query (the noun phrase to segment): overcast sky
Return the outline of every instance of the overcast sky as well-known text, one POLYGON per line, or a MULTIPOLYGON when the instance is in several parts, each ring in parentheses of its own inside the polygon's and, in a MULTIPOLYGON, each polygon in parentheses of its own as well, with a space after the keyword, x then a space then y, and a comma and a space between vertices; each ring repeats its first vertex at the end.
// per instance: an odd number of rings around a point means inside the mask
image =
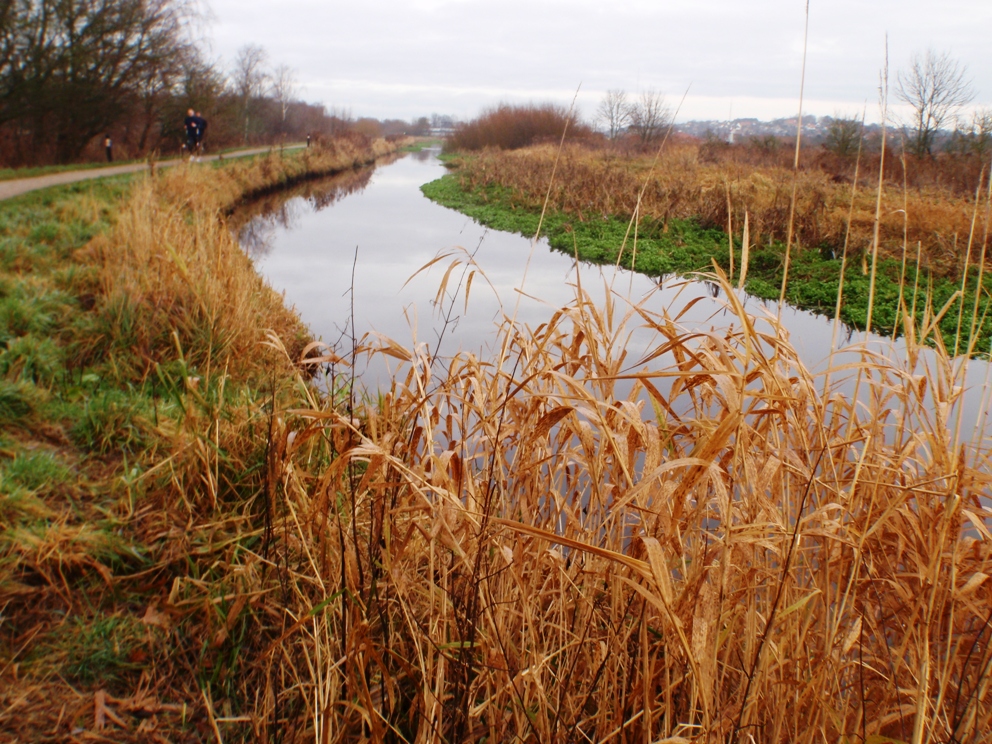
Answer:
MULTIPOLYGON (((349 110, 352 115, 408 119, 437 112, 468 119, 494 103, 553 100, 568 105, 581 84, 577 105, 590 118, 605 89, 620 88, 634 95, 649 88, 663 92, 673 105, 689 90, 678 120, 793 117, 798 109, 806 0, 363 0, 207 0, 213 16, 203 30, 208 55, 228 69, 239 47, 250 42, 264 47, 271 65, 286 64, 296 70, 303 99, 349 110)), ((877 120, 879 76, 885 61, 886 33, 892 86, 899 69, 907 67, 913 51, 947 51, 966 66, 980 106, 992 103, 992 0, 810 0, 804 112, 820 115, 859 115, 867 102, 869 120, 877 120)))

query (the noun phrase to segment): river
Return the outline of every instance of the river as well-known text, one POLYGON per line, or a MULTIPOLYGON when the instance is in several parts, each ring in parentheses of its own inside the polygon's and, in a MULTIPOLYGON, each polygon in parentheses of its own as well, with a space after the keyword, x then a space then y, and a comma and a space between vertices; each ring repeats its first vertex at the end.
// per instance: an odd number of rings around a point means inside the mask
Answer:
MULTIPOLYGON (((605 267, 578 264, 564 254, 550 250, 546 242, 483 228, 466 216, 428 201, 418 187, 446 173, 434 150, 424 150, 364 170, 313 183, 251 205, 234 223, 241 243, 267 281, 295 307, 314 335, 335 347, 340 355, 349 356, 352 338, 388 337, 406 348, 423 343, 442 358, 461 348, 487 356, 495 339, 494 327, 505 315, 534 328, 574 298, 576 281, 601 305, 608 293, 656 312, 669 311, 686 330, 722 330, 740 322, 728 309, 716 285, 670 277, 663 280, 605 267), (467 304, 463 292, 438 292, 452 261, 463 262, 448 275, 448 289, 465 284, 464 266, 471 256, 476 270, 467 304)), ((837 334, 831 320, 786 306, 780 318, 805 365, 815 371, 858 359, 858 351, 833 352, 835 332, 842 348, 859 342, 892 358, 905 356, 905 343, 841 328, 837 334)), ((989 364, 972 360, 967 366, 961 409, 961 436, 977 445, 987 430, 989 364)), ((356 369, 363 386, 371 392, 386 385, 395 370, 388 357, 377 356, 356 369)), ((777 305, 741 295, 745 308, 758 319, 779 315, 777 305)), ((649 333, 636 332, 627 346, 632 363, 656 342, 649 333)), ((933 367, 935 355, 926 351, 921 363, 933 367)))

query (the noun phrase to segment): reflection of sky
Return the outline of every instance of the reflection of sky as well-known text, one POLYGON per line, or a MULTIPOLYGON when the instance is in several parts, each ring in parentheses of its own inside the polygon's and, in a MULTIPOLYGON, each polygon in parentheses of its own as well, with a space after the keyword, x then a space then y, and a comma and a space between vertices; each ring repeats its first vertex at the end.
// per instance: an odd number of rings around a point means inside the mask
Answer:
MULTIPOLYGON (((312 199, 294 198, 260 217, 268 250, 252 255, 259 270, 296 307, 314 335, 333 345, 347 329, 353 301, 356 336, 378 332, 409 348, 414 341, 434 345, 443 326, 433 301, 451 261, 473 252, 480 272, 473 280, 467 313, 463 297, 446 304, 458 319, 445 331, 443 355, 460 348, 478 352, 492 342, 494 325, 504 313, 533 328, 546 321, 552 311, 572 301, 576 277, 574 261, 541 242, 532 250, 529 238, 485 229, 465 216, 430 202, 419 190, 419 186, 446 173, 437 159, 406 158, 377 169, 364 189, 339 199, 330 209, 318 209, 312 199), (455 252, 418 274, 440 252, 455 252), (523 292, 518 292, 526 270, 523 292)), ((686 330, 720 332, 740 324, 720 297, 712 298, 709 284, 669 278, 662 283, 642 275, 585 265, 580 268, 582 287, 601 306, 611 283, 613 295, 644 303, 647 310, 659 314, 667 309, 686 330), (683 314, 684 308, 697 297, 698 301, 683 314)), ((802 361, 815 372, 840 363, 857 362, 856 352, 830 356, 834 332, 833 324, 824 318, 786 307, 781 318, 802 361)), ((988 365, 973 361, 969 368, 967 398, 963 409, 962 436, 969 439, 983 409, 982 396, 988 365)), ((771 334, 771 326, 761 319, 776 314, 778 305, 743 296, 746 311, 757 318, 758 330, 771 334)), ((658 341, 652 332, 636 332, 627 348, 631 364, 658 341)), ((383 361, 363 372, 362 379, 370 389, 387 380, 383 361)), ((458 268, 448 277, 449 288, 455 288, 462 275, 458 268)), ((889 348, 892 343, 874 336, 872 348, 889 348)), ((849 341, 849 329, 841 328, 838 335, 841 347, 849 341)), ((840 382, 837 393, 851 395, 852 385, 840 382)), ((920 363, 933 365, 934 355, 925 352, 920 363)), ((893 353, 904 355, 904 343, 896 340, 893 353)), ((622 301, 617 312, 626 312, 622 301)))

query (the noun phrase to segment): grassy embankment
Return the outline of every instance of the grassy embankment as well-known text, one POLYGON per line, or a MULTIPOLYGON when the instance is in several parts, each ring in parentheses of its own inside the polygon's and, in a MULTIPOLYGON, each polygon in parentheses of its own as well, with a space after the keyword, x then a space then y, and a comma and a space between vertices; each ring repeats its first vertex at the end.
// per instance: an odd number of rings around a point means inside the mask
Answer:
MULTIPOLYGON (((557 150, 542 146, 514 151, 491 151, 457 158, 458 171, 422 188, 428 197, 495 228, 534 236, 546 197, 549 203, 542 230, 553 248, 595 263, 615 263, 654 276, 712 271, 715 261, 735 285, 746 267, 745 290, 752 295, 773 301, 780 298, 793 178, 790 168, 736 162, 704 163, 697 146, 683 144, 666 151, 652 168, 651 156, 618 157, 606 151, 565 148, 553 179, 557 150), (748 225, 747 266, 743 248, 745 217, 748 225)), ((875 184, 862 177, 852 200, 852 186, 814 167, 799 172, 786 302, 833 318, 844 267, 841 321, 864 330, 872 301, 872 328, 883 335, 903 332, 903 308, 908 308, 921 328, 946 306, 938 325, 947 349, 965 351, 971 333, 970 320, 977 312, 976 351, 987 354, 992 340, 992 317, 987 316, 992 274, 980 268, 988 237, 988 193, 976 201, 933 186, 904 189, 902 184, 886 183, 882 198, 877 273, 872 294, 871 262, 876 192, 875 184), (959 328, 963 316, 970 324, 959 328)))
MULTIPOLYGON (((298 334, 292 317, 264 290, 216 220, 217 210, 276 165, 269 159, 213 197, 207 169, 185 170, 135 190, 107 231, 71 262, 73 313, 103 321, 105 343, 68 347, 73 340, 104 337, 84 329, 52 342, 77 362, 46 380, 8 371, 21 411, 5 429, 5 474, 20 495, 5 499, 4 575, 4 725, 38 716, 28 735, 104 724, 112 740, 382 741, 884 741, 989 741, 992 617, 992 537, 988 533, 989 449, 960 438, 961 367, 939 351, 897 361, 868 356, 856 368, 862 403, 833 392, 839 370, 812 377, 773 322, 757 327, 729 294, 737 331, 690 334, 644 307, 596 306, 582 293, 535 330, 504 322, 495 360, 459 355, 440 379, 426 351, 389 344, 381 351, 405 364, 375 402, 320 400, 278 348, 262 344, 266 325, 291 342, 298 334), (49 405, 93 406, 85 384, 146 403, 57 418, 49 405), (641 360, 628 359, 625 341, 633 323, 657 333, 656 352, 641 360), (69 475, 31 480, 22 474, 36 451, 69 475), (98 424, 83 450, 71 440, 77 419, 98 424)), ((37 243, 30 221, 12 232, 37 243)), ((59 226, 81 208, 64 204, 59 226)), ((56 325, 21 335, 53 336, 56 325)), ((445 280, 454 295, 458 265, 445 280)))
POLYGON ((103 724, 114 741, 152 741, 159 731, 169 740, 201 740, 211 733, 210 718, 250 704, 242 645, 264 642, 269 623, 254 621, 256 594, 244 599, 244 552, 264 544, 259 491, 265 488, 267 439, 273 400, 293 399, 295 372, 286 355, 265 346, 269 332, 296 357, 308 338, 297 318, 257 276, 218 217, 246 195, 367 162, 394 147, 340 141, 327 148, 161 171, 157 177, 128 176, 47 190, 0 203, 0 629, 0 730, 25 741, 96 735, 103 724), (204 694, 217 702, 207 715, 204 694))

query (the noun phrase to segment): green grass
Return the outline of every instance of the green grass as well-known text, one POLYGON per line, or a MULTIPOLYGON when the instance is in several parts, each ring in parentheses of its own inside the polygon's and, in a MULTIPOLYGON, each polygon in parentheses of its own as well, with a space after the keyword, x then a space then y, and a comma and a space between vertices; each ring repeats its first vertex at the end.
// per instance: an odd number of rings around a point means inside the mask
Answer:
MULTIPOLYGON (((0 202, 0 441, 0 587, 17 587, 24 581, 62 581, 86 601, 76 607, 69 606, 66 621, 41 634, 29 657, 79 682, 110 682, 130 672, 127 657, 136 628, 119 618, 103 617, 99 608, 106 583, 92 568, 98 564, 125 575, 135 570, 134 552, 115 515, 115 480, 125 472, 122 453, 137 453, 147 442, 147 412, 153 408, 152 400, 119 388, 113 358, 105 353, 82 361, 76 348, 95 314, 99 280, 85 256, 78 253, 93 238, 111 227, 118 204, 128 193, 131 175, 44 189, 0 202)), ((29 629, 5 617, 5 632, 16 634, 29 629)))
POLYGON ((143 625, 138 618, 124 615, 106 615, 101 613, 85 622, 77 618, 67 624, 55 638, 65 651, 64 673, 71 679, 83 683, 109 683, 118 682, 126 675, 137 671, 144 666, 142 658, 148 655, 143 649, 150 641, 148 626, 143 625))
MULTIPOLYGON (((189 170, 163 169, 154 190, 144 190, 144 175, 100 179, 45 189, 0 202, 0 597, 0 690, 16 677, 33 695, 34 709, 8 716, 10 700, 0 692, 0 731, 20 725, 20 737, 32 740, 21 723, 37 716, 57 739, 76 725, 61 713, 61 694, 89 695, 102 688, 124 697, 152 682, 159 697, 191 708, 159 713, 160 729, 177 741, 192 740, 178 732, 192 720, 199 741, 208 731, 200 691, 205 688, 226 711, 252 710, 256 698, 244 691, 270 631, 271 615, 254 603, 274 589, 277 573, 258 572, 257 559, 272 539, 263 532, 273 406, 296 408, 304 398, 292 366, 278 353, 256 352, 269 327, 302 349, 304 329, 274 294, 264 287, 236 247, 218 238, 212 260, 197 253, 203 242, 228 233, 217 221, 217 204, 177 214, 169 204, 202 204, 214 194, 276 187, 286 174, 334 166, 332 157, 308 158, 304 150, 287 148, 285 158, 240 158, 189 170), (182 296, 183 281, 150 290, 140 280, 155 275, 162 259, 161 241, 171 239, 197 261, 196 275, 227 279, 182 296), (219 332, 210 319, 237 311, 245 316, 233 334, 252 334, 251 353, 229 352, 231 331, 219 332), (158 625, 144 618, 153 606, 168 608, 169 618, 158 625), (148 263, 121 268, 139 248, 148 263), (119 209, 130 198, 139 199, 142 209, 119 209)), ((134 715, 132 727, 114 740, 144 741, 134 715)), ((235 740, 239 724, 224 726, 225 739, 235 740)))
MULTIPOLYGON (((669 275, 690 276, 699 272, 711 272, 714 262, 725 272, 730 274, 730 259, 726 232, 702 226, 694 220, 671 219, 667 225, 644 219, 637 227, 636 258, 632 230, 628 236, 629 219, 618 216, 586 215, 581 219, 550 210, 542 223, 542 234, 553 249, 595 264, 616 264, 619 250, 627 235, 626 246, 619 265, 653 277, 669 275)), ((467 215, 488 227, 533 237, 539 224, 539 212, 518 206, 511 190, 493 187, 475 193, 463 189, 457 172, 422 186, 423 193, 433 201, 467 215)), ((827 247, 793 252, 786 300, 789 305, 833 318, 843 263, 827 247)), ((916 267, 907 263, 907 280, 901 283, 902 262, 892 259, 879 261, 871 329, 883 335, 901 334, 900 289, 905 308, 913 308, 916 267)), ((745 289, 750 295, 767 300, 779 300, 782 280, 784 245, 751 246, 745 289)), ((860 258, 848 260, 844 278, 844 298, 840 318, 846 324, 864 331, 868 314, 870 276, 863 273, 860 258)), ((926 292, 930 290, 932 306, 939 310, 960 288, 960 282, 920 272, 916 304, 918 326, 923 324, 926 292)), ((992 317, 983 317, 989 308, 987 299, 992 293, 992 271, 984 275, 975 353, 987 353, 992 339, 992 317)), ((956 344, 959 298, 939 325, 945 345, 952 350, 956 344)), ((966 319, 971 316, 979 272, 973 268, 963 298, 966 319)), ((742 259, 739 235, 734 246, 734 269, 739 272, 742 259)), ((962 328, 961 349, 966 348, 970 327, 962 328)))
POLYGON ((47 490, 71 483, 74 479, 72 470, 53 453, 44 451, 38 452, 22 452, 9 461, 3 469, 5 479, 16 485, 32 491, 47 490))

